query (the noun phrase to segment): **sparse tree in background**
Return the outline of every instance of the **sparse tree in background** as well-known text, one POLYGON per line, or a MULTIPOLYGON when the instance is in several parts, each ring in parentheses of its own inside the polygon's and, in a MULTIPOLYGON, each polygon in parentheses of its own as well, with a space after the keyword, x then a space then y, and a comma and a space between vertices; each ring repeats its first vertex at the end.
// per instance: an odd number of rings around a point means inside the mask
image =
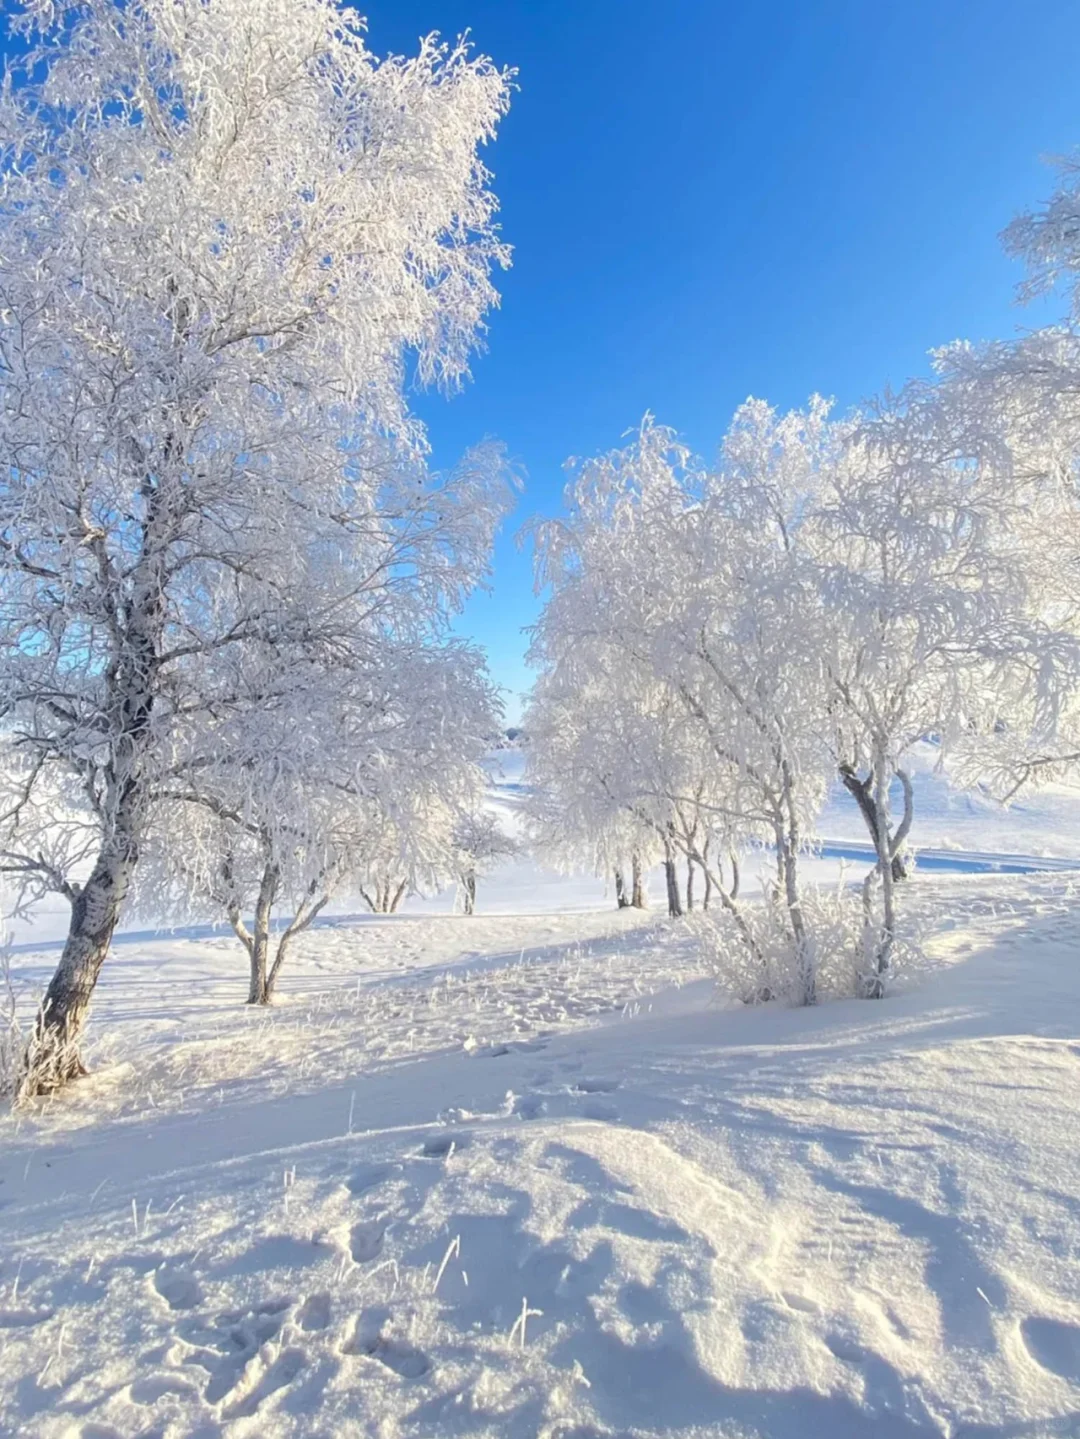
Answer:
POLYGON ((337 643, 338 616, 296 583, 317 551, 324 569, 355 573, 374 621, 389 596, 409 590, 420 627, 483 571, 504 483, 483 458, 441 484, 423 473, 424 436, 402 398, 408 373, 453 387, 462 377, 494 293, 489 272, 508 258, 494 227, 495 203, 478 152, 506 108, 510 78, 483 59, 427 39, 415 57, 377 60, 364 47, 360 18, 326 0, 88 1, 75 7, 31 4, 22 23, 31 48, 20 78, 0 96, 2 276, 0 280, 0 675, 4 726, 30 786, 8 812, 8 863, 37 785, 76 791, 97 832, 84 874, 61 876, 73 907, 68 938, 41 1010, 32 1089, 48 1091, 81 1072, 78 1046, 93 990, 134 873, 156 794, 199 727, 246 703, 225 681, 249 641, 291 634, 311 645, 337 643))
POLYGON ((478 877, 484 874, 497 864, 509 860, 520 851, 518 844, 501 826, 496 815, 490 811, 474 810, 462 815, 454 829, 454 846, 458 877, 462 892, 464 914, 469 915, 475 913, 478 877))
POLYGON ((397 643, 385 635, 359 633, 337 662, 326 656, 318 664, 306 652, 257 654, 250 645, 238 683, 248 689, 249 703, 218 726, 198 732, 198 743, 176 767, 174 778, 158 794, 135 892, 149 916, 226 917, 249 957, 249 1004, 269 1004, 293 938, 311 925, 333 897, 359 891, 375 912, 393 912, 408 886, 439 881, 450 867, 449 823, 434 821, 475 804, 485 778, 479 764, 497 707, 479 653, 465 644, 422 646, 397 643), (274 912, 283 912, 286 920, 274 938, 274 912), (390 866, 399 877, 379 879, 390 866))

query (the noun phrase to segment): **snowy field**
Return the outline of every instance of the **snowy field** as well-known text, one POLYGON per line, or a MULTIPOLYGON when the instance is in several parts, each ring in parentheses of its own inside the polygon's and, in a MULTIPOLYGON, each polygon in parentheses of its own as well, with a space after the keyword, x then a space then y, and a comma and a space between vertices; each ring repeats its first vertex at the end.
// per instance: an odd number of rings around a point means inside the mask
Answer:
MULTIPOLYGON (((772 1438, 1080 1436, 1080 875, 993 873, 1001 855, 1078 857, 1080 802, 1063 790, 1008 814, 957 800, 924 772, 916 840, 966 857, 969 872, 919 872, 905 901, 924 935, 928 966, 883 1003, 843 1002, 808 1011, 717 1003, 693 925, 615 910, 601 883, 515 864, 481 885, 477 917, 450 914, 451 895, 388 919, 339 914, 302 937, 271 1012, 245 1009, 243 955, 223 933, 127 934, 115 948, 95 1001, 93 1077, 36 1114, 0 1118, 0 1434, 62 1439, 473 1435, 557 1439, 666 1434, 772 1438)), ((15 981, 31 995, 56 957, 46 934, 21 934, 15 981)), ((827 841, 861 842, 857 816, 837 800, 821 829, 827 841)), ((524 780, 509 763, 492 801, 511 816, 524 780)))

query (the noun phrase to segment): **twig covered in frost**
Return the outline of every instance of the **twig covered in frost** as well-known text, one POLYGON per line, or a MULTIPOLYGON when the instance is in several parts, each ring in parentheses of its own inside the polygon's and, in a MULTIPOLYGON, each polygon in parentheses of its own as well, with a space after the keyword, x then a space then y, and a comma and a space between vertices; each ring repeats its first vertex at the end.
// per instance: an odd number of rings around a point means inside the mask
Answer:
POLYGON ((518 1347, 524 1350, 526 1343, 526 1326, 528 1317, 542 1317, 543 1311, 529 1307, 527 1299, 523 1296, 521 1311, 509 1333, 508 1342, 512 1347, 516 1336, 518 1340, 518 1347))
POLYGON ((452 1239, 445 1252, 433 1282, 431 1292, 436 1293, 448 1263, 452 1257, 460 1256, 460 1234, 452 1239))

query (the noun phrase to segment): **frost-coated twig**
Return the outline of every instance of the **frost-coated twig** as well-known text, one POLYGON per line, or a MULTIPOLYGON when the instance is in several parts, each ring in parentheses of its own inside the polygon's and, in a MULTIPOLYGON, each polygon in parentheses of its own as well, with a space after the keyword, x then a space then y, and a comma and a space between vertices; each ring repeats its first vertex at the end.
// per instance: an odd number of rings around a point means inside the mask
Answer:
POLYGON ((436 1293, 448 1263, 452 1257, 460 1256, 460 1235, 456 1235, 450 1242, 440 1264, 431 1289, 432 1294, 436 1293))
POLYGON ((526 1344, 526 1325, 529 1317, 541 1317, 544 1311, 528 1307, 527 1298, 523 1296, 521 1311, 509 1332, 508 1343, 513 1346, 516 1335, 518 1342, 518 1347, 523 1350, 526 1344))

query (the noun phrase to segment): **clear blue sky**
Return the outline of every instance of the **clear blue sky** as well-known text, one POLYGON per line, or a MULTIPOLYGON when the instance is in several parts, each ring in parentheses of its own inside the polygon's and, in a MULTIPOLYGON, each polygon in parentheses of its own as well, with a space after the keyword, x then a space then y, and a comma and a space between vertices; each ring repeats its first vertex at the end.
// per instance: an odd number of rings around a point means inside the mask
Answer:
POLYGON ((953 338, 1007 335, 1039 318, 1013 304, 1018 269, 1000 250, 997 234, 1015 211, 1046 196, 1052 179, 1040 158, 1080 146, 1075 69, 1080 56, 1080 5, 1068 0, 913 0, 895 5, 866 0, 667 0, 368 0, 360 0, 375 52, 412 50, 420 33, 471 31, 479 48, 519 70, 519 93, 489 158, 515 260, 469 390, 451 402, 419 398, 440 465, 486 434, 500 437, 526 473, 526 492, 497 549, 492 596, 471 602, 462 627, 487 647, 494 676, 513 692, 528 685, 521 628, 535 616, 529 556, 514 544, 514 532, 531 514, 558 510, 565 457, 607 449, 649 408, 703 454, 712 451, 735 406, 751 392, 793 406, 817 389, 845 406, 926 368, 926 349, 953 338))

